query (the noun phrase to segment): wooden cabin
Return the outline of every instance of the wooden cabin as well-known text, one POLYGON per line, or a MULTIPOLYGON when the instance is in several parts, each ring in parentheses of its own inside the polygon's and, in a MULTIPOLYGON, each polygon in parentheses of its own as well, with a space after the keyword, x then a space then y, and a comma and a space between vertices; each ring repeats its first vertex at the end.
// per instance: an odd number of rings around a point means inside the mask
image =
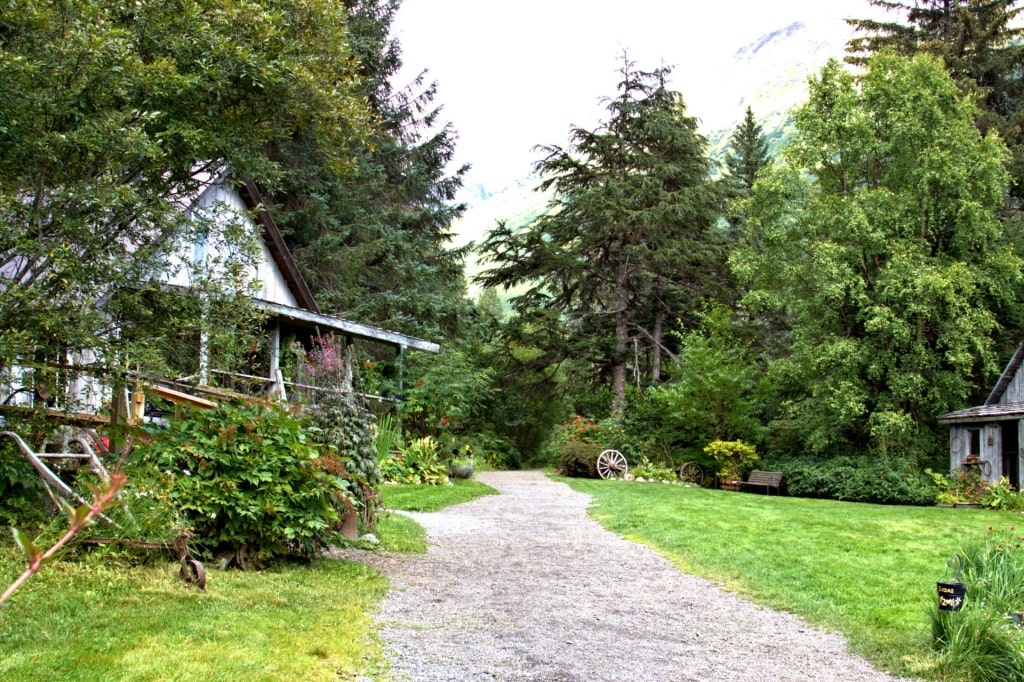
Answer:
POLYGON ((953 472, 963 467, 977 467, 983 479, 990 482, 997 482, 1005 475, 1014 487, 1020 489, 1022 468, 1021 462, 1024 439, 1024 377, 1021 372, 1024 361, 1024 343, 1021 343, 983 405, 941 415, 939 422, 950 426, 950 465, 953 472))
MULTIPOLYGON (((165 286, 192 290, 193 279, 241 262, 246 262, 244 278, 252 284, 254 306, 266 314, 267 355, 260 363, 260 375, 248 375, 209 365, 208 339, 198 338, 198 371, 189 377, 169 377, 167 391, 174 392, 175 388, 195 388, 199 393, 208 388, 229 386, 236 391, 287 399, 295 379, 284 377, 280 371, 284 338, 294 338, 308 349, 316 338, 332 337, 346 346, 362 341, 391 348, 400 361, 407 349, 438 353, 438 343, 336 317, 321 312, 270 214, 264 209, 259 192, 253 183, 231 184, 225 174, 210 178, 198 195, 182 201, 182 212, 187 221, 204 221, 204 229, 195 231, 189 239, 170 246, 168 264, 157 278, 165 286), (256 253, 248 254, 243 261, 223 234, 228 225, 256 238, 256 253)), ((103 379, 85 372, 68 374, 62 392, 65 401, 50 406, 94 415, 114 399, 103 379)), ((33 406, 39 398, 33 371, 24 367, 5 367, 0 375, 0 391, 4 405, 26 408, 33 406)), ((69 349, 65 364, 81 368, 90 366, 93 357, 88 349, 69 349)), ((319 387, 299 386, 302 390, 319 387)))
MULTIPOLYGON (((301 338, 308 349, 311 339, 331 335, 349 345, 360 340, 391 347, 400 358, 409 349, 435 353, 439 351, 439 344, 419 338, 347 320, 321 312, 270 214, 264 208, 258 189, 250 180, 236 187, 220 181, 211 184, 193 203, 196 208, 230 212, 229 220, 242 220, 247 233, 258 235, 260 253, 246 275, 259 286, 252 303, 268 316, 269 355, 265 376, 238 377, 245 383, 264 384, 259 392, 287 398, 290 378, 281 376, 282 340, 289 337, 301 338)), ((189 245, 182 253, 191 255, 190 267, 170 273, 167 282, 172 285, 188 286, 187 272, 204 269, 201 260, 208 260, 214 267, 225 258, 216 251, 224 241, 211 236, 206 243, 189 245)), ((203 366, 194 381, 201 386, 216 382, 217 368, 203 366)), ((201 347, 199 351, 201 359, 206 351, 201 347)))

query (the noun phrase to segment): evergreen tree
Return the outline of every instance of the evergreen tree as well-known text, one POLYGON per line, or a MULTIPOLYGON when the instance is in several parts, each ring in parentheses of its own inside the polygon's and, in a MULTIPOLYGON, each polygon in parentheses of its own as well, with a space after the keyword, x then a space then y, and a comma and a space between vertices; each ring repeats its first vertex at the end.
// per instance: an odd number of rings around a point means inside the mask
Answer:
POLYGON ((749 105, 745 112, 744 119, 734 132, 730 140, 730 151, 726 158, 726 165, 730 176, 743 193, 747 194, 752 189, 758 173, 771 162, 768 144, 761 125, 757 122, 749 105))
POLYGON ((686 115, 681 96, 666 87, 667 67, 645 73, 624 59, 618 96, 608 101, 609 120, 593 131, 573 127, 570 147, 548 146, 538 148, 546 155, 536 166, 542 177, 541 189, 555 190, 548 212, 520 231, 500 223, 482 246, 482 253, 496 266, 479 277, 484 286, 526 286, 528 290, 512 299, 520 320, 510 328, 519 328, 527 346, 544 351, 530 359, 533 366, 553 365, 566 360, 585 360, 612 389, 611 413, 620 417, 625 407, 625 390, 631 367, 636 380, 643 373, 642 360, 650 351, 649 377, 660 373, 660 357, 664 347, 665 321, 699 308, 699 300, 720 283, 722 249, 714 232, 721 207, 721 194, 710 179, 711 164, 705 154, 706 144, 693 118, 686 115))
POLYGON ((455 198, 467 166, 449 172, 457 137, 450 125, 437 126, 441 108, 435 104, 437 84, 424 85, 423 73, 406 88, 395 89, 391 82, 402 65, 399 45, 389 32, 401 0, 344 0, 359 86, 374 115, 372 133, 349 144, 345 150, 353 165, 338 172, 322 164, 323 142, 314 137, 297 139, 275 150, 290 169, 286 189, 275 196, 281 210, 280 224, 322 308, 362 322, 425 336, 455 336, 465 312, 463 265, 466 249, 449 249, 450 225, 465 209, 455 198))
POLYGON ((744 220, 738 200, 748 197, 759 172, 772 162, 768 144, 761 125, 757 122, 750 107, 748 105, 743 120, 730 137, 730 148, 725 160, 728 174, 724 179, 727 196, 731 201, 727 219, 734 232, 744 220))

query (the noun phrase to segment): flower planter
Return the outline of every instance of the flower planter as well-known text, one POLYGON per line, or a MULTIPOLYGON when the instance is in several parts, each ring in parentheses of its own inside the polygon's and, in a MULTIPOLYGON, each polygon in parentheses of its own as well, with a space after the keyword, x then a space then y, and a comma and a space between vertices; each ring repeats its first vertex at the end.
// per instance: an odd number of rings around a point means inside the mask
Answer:
POLYGON ((474 474, 474 466, 470 464, 454 464, 448 466, 448 472, 450 477, 458 479, 469 479, 474 474))
POLYGON ((720 481, 719 486, 721 490, 739 491, 741 488, 741 482, 734 480, 729 480, 725 481, 720 481))

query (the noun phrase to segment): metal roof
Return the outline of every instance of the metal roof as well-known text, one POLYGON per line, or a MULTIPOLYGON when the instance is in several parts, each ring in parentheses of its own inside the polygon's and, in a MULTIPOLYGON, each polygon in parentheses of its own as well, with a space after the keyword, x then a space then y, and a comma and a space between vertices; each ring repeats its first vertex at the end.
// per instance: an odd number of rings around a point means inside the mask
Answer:
POLYGON ((985 402, 985 405, 995 405, 1000 401, 1010 383, 1013 379, 1024 360, 1024 342, 1022 342, 1017 349, 1004 370, 995 386, 985 402))

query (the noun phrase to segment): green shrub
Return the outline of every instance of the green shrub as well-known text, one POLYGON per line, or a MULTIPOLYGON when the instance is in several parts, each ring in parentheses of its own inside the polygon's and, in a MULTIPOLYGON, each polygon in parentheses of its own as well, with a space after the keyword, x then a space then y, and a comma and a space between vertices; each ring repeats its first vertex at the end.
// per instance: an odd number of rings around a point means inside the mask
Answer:
POLYGON ((715 462, 717 475, 722 480, 730 481, 740 479, 744 472, 754 465, 759 459, 755 447, 741 441, 727 441, 718 440, 710 442, 703 451, 715 462))
POLYGON ((940 611, 936 604, 932 612, 932 642, 937 654, 937 668, 944 678, 977 682, 1024 679, 1024 637, 1019 628, 1011 625, 1010 614, 1018 611, 1024 603, 1024 549, 1019 535, 1011 531, 992 531, 988 537, 967 539, 952 561, 961 567, 960 576, 966 587, 965 599, 961 610, 954 612, 940 611))
POLYGON ((40 527, 46 520, 45 506, 48 499, 38 474, 14 444, 12 440, 5 436, 0 439, 0 526, 16 526, 23 529, 40 527))
POLYGON ((1008 478, 1004 476, 996 483, 986 485, 980 499, 980 504, 987 508, 1008 511, 1024 511, 1024 497, 1021 493, 1014 489, 1008 478))
POLYGON ((558 471, 561 475, 584 478, 597 478, 597 458, 603 450, 601 445, 581 440, 572 440, 563 445, 558 462, 558 471))
POLYGON ((383 480, 383 475, 379 467, 374 432, 375 418, 351 393, 324 392, 310 411, 312 423, 317 441, 332 448, 344 469, 339 472, 349 481, 349 488, 357 502, 357 508, 362 525, 369 530, 374 530, 378 519, 378 509, 380 500, 379 487, 383 480))
POLYGON ((674 468, 663 463, 653 462, 646 457, 641 457, 639 461, 631 467, 630 472, 636 479, 643 479, 647 481, 668 481, 675 482, 678 478, 674 468))
POLYGON ((913 463, 903 459, 891 457, 837 457, 826 460, 808 458, 766 461, 765 467, 783 472, 787 493, 793 496, 886 504, 929 505, 934 504, 936 493, 935 485, 926 474, 919 471, 913 463))
POLYGON ((449 482, 446 464, 441 460, 439 443, 432 437, 426 436, 413 440, 399 451, 380 463, 382 474, 386 480, 394 483, 415 484, 444 484, 449 482))
POLYGON ((169 427, 150 431, 151 440, 137 448, 138 466, 149 467, 162 475, 159 496, 179 513, 193 535, 192 540, 202 548, 204 556, 229 551, 256 564, 276 556, 291 555, 310 558, 323 549, 341 540, 337 525, 344 511, 356 505, 343 466, 332 451, 311 440, 308 424, 279 407, 242 404, 223 404, 217 409, 185 411, 183 418, 172 419, 169 427))

